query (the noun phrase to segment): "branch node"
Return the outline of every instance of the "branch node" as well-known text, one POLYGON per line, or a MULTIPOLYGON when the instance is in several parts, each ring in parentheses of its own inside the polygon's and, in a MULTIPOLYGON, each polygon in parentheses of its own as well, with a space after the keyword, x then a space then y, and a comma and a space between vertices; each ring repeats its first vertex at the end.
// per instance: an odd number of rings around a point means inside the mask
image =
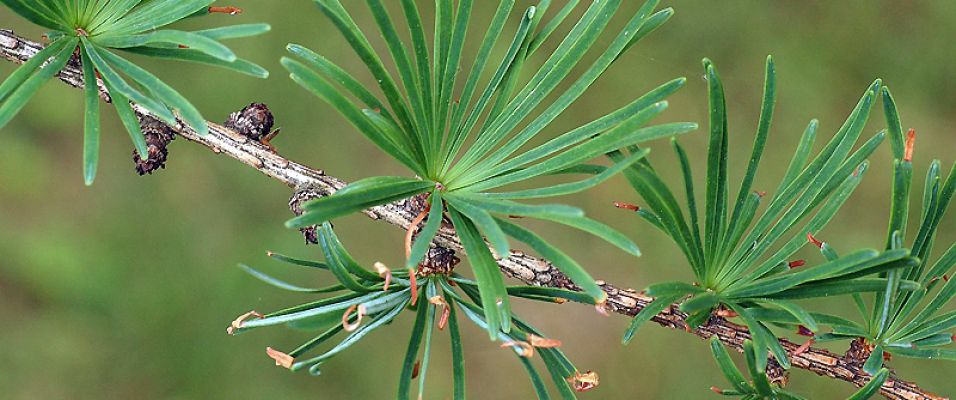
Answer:
POLYGON ((160 169, 164 169, 169 155, 167 145, 176 138, 175 134, 169 126, 155 118, 144 114, 139 116, 140 127, 145 138, 147 146, 147 156, 145 160, 141 158, 140 154, 134 149, 132 154, 132 158, 135 165, 136 172, 141 176, 152 173, 160 169))
MULTIPOLYGON (((295 190, 289 201, 288 206, 295 216, 300 216, 304 213, 303 204, 308 201, 322 197, 322 193, 314 187, 300 187, 295 190)), ((299 229, 303 236, 307 245, 310 244, 318 244, 317 225, 311 225, 313 226, 304 227, 299 229)))
POLYGON ((275 153, 275 148, 268 142, 278 134, 278 130, 273 131, 275 120, 274 116, 266 104, 262 103, 252 103, 239 111, 231 113, 228 118, 224 123, 224 126, 233 130, 245 137, 251 140, 262 144, 275 153))

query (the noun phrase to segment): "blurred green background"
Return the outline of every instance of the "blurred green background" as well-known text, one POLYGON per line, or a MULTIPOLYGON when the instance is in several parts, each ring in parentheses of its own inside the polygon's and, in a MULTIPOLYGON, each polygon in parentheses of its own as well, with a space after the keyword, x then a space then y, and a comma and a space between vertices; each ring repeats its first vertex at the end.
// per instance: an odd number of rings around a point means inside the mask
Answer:
MULTIPOLYGON (((278 327, 229 338, 224 329, 235 316, 251 309, 266 311, 309 300, 309 296, 287 294, 261 284, 234 267, 241 261, 312 286, 331 278, 291 270, 264 257, 267 249, 316 259, 317 249, 305 247, 298 233, 284 228, 289 190, 243 165, 182 140, 172 143, 168 169, 153 176, 137 177, 130 161, 130 144, 113 112, 105 113, 103 155, 96 185, 86 189, 81 180, 82 93, 58 83, 50 83, 2 133, 0 142, 0 385, 5 399, 393 398, 408 332, 408 317, 326 364, 319 378, 275 368, 263 352, 266 345, 289 350, 310 336, 278 327)), ((956 47, 956 2, 946 0, 910 2, 864 0, 832 2, 730 0, 719 1, 665 0, 677 13, 671 21, 632 50, 548 131, 552 134, 605 113, 669 79, 686 75, 689 85, 672 98, 666 121, 704 121, 707 104, 699 59, 712 57, 724 77, 730 113, 733 179, 739 179, 756 125, 765 55, 775 55, 779 74, 779 100, 767 155, 755 187, 765 191, 774 188, 806 123, 815 116, 821 120, 821 139, 835 132, 870 81, 881 76, 899 101, 905 127, 918 128, 915 168, 921 175, 934 157, 951 166, 956 139, 951 129, 956 108, 956 47)), ((179 88, 213 121, 254 101, 269 103, 284 133, 274 142, 282 154, 348 180, 393 172, 395 166, 325 105, 288 80, 278 63, 286 43, 297 42, 320 52, 370 81, 331 25, 309 1, 231 1, 246 12, 236 17, 215 16, 182 23, 184 29, 255 20, 273 24, 271 34, 230 44, 236 51, 273 71, 269 80, 257 80, 200 66, 142 60, 151 69, 179 88)), ((725 385, 710 358, 706 343, 693 336, 648 326, 627 348, 619 344, 627 319, 601 317, 587 306, 519 303, 517 311, 559 340, 579 368, 598 371, 601 387, 581 398, 717 398, 706 388, 725 385)), ((611 200, 639 201, 620 178, 586 194, 565 200, 635 237, 645 256, 633 259, 594 238, 544 224, 546 236, 564 247, 602 279, 637 288, 665 279, 691 277, 674 245, 641 221, 610 206, 611 200)), ((841 250, 880 245, 885 232, 890 159, 888 146, 875 153, 866 181, 821 236, 841 250)), ((534 395, 517 361, 471 326, 465 331, 469 391, 473 398, 530 398, 534 395)), ((358 216, 337 221, 340 234, 361 260, 399 264, 402 231, 358 216)), ((901 374, 941 394, 956 394, 955 363, 893 361, 901 374)), ((797 370, 791 378, 794 390, 816 399, 846 398, 852 388, 797 370)), ((440 334, 426 398, 450 398, 450 379, 445 338, 440 334)), ((0 7, 0 26, 35 39, 43 32, 0 7)), ((701 131, 682 138, 694 158, 702 162, 707 144, 701 131)), ((672 172, 674 160, 664 140, 652 146, 658 167, 672 172)), ((943 223, 939 248, 956 239, 953 217, 943 223)), ((476 21, 486 21, 493 10, 493 1, 477 2, 476 21)), ((640 3, 627 1, 614 25, 619 26, 640 3)), ((365 8, 354 1, 359 23, 373 29, 365 8)), ((875 113, 866 131, 871 134, 882 128, 882 117, 875 113)), ((840 312, 847 302, 837 299, 820 305, 840 312)), ((0 77, 9 74, 15 66, 0 62, 0 77)))

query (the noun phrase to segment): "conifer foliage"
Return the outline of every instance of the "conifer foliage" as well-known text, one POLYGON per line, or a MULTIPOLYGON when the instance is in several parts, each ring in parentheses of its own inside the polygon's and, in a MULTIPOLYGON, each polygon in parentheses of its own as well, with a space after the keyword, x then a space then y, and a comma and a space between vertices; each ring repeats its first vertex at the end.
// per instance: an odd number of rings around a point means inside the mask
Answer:
POLYGON ((402 0, 400 9, 412 43, 403 42, 389 7, 381 0, 366 0, 397 74, 389 72, 384 56, 371 47, 366 31, 357 26, 343 4, 337 0, 314 1, 369 69, 385 99, 377 97, 351 74, 324 57, 298 44, 287 47, 293 56, 281 60, 293 80, 328 103, 380 149, 407 167, 414 176, 384 176, 361 179, 330 196, 306 204, 304 214, 286 223, 290 227, 300 228, 318 224, 374 206, 426 194, 431 212, 423 212, 424 228, 409 248, 406 268, 416 268, 447 215, 463 243, 479 287, 491 339, 511 331, 511 306, 495 259, 509 255, 511 238, 524 243, 549 259, 599 304, 607 297, 588 272, 569 256, 534 233, 509 220, 515 217, 547 220, 591 233, 636 256, 639 248, 626 236, 584 215, 581 209, 559 204, 529 204, 518 200, 550 198, 580 192, 603 182, 644 157, 646 152, 632 153, 587 179, 518 191, 504 188, 547 175, 577 172, 581 164, 623 147, 684 133, 697 128, 695 123, 647 124, 668 106, 664 99, 683 85, 684 79, 672 80, 610 113, 528 149, 523 147, 538 136, 626 51, 673 15, 670 9, 655 12, 658 0, 647 1, 612 38, 610 44, 600 49, 598 41, 623 1, 613 0, 590 3, 550 56, 538 64, 530 57, 547 41, 578 4, 573 0, 551 15, 549 0, 521 11, 514 11, 514 0, 501 1, 482 38, 473 64, 462 66, 462 52, 471 21, 473 1, 436 1, 434 43, 429 49, 419 8, 414 0, 402 0), (571 74, 593 50, 598 58, 579 75, 571 74), (514 38, 503 38, 507 21, 518 21, 514 38), (500 60, 490 57, 499 43, 508 49, 500 60))
MULTIPOLYGON (((0 84, 0 128, 4 127, 42 86, 69 63, 81 63, 85 83, 102 81, 140 157, 145 160, 150 158, 149 147, 130 102, 141 105, 162 122, 176 125, 178 117, 201 135, 209 130, 201 113, 177 91, 147 70, 119 55, 117 51, 177 61, 186 61, 212 65, 261 78, 268 77, 268 72, 259 66, 239 58, 219 40, 249 37, 270 31, 269 24, 235 25, 190 32, 165 28, 185 18, 203 17, 215 13, 236 13, 242 11, 234 8, 209 7, 215 0, 0 0, 5 5, 19 15, 48 30, 49 45, 0 84)), ((100 126, 99 85, 87 83, 85 90, 84 157, 83 166, 85 183, 89 186, 94 180, 99 158, 100 126)))

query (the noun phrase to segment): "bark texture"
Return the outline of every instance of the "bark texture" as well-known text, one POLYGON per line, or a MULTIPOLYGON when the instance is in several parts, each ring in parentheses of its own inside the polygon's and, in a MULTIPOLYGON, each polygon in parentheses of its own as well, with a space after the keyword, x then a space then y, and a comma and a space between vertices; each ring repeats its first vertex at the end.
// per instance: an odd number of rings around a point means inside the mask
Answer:
MULTIPOLYGON (((233 158, 288 186, 297 192, 306 191, 311 195, 327 196, 348 184, 323 172, 287 159, 274 152, 272 148, 234 130, 209 122, 209 134, 202 137, 183 123, 168 128, 182 138, 203 145, 215 153, 233 158)), ((793 366, 813 372, 821 376, 845 381, 859 387, 865 385, 870 379, 855 358, 812 347, 799 354, 794 354, 799 345, 781 338, 781 343, 790 354, 793 366)), ((500 269, 505 274, 526 284, 580 290, 570 279, 547 261, 513 250, 507 257, 499 260, 500 269)), ((747 328, 719 317, 715 317, 691 333, 706 339, 716 336, 727 346, 742 352, 743 341, 751 337, 747 328)), ((632 289, 625 289, 603 282, 599 282, 608 295, 606 310, 627 316, 634 316, 654 299, 643 295, 632 289)), ((0 30, 0 54, 6 59, 16 63, 22 63, 31 58, 41 49, 42 45, 20 37, 8 30, 0 30)), ((921 389, 917 384, 906 381, 894 375, 882 386, 880 393, 890 400, 939 400, 948 399, 921 389)), ((363 211, 369 217, 407 229, 419 211, 404 201, 376 207, 363 211)), ((687 315, 679 311, 675 304, 653 318, 654 323, 685 333, 687 315)), ((439 252, 461 250, 461 245, 453 230, 443 227, 433 244, 439 252)), ((68 65, 58 76, 64 82, 75 87, 83 87, 82 73, 76 66, 68 65)), ((134 104, 134 109, 141 117, 150 115, 145 109, 134 104)), ((98 81, 104 101, 110 99, 104 87, 98 81)))

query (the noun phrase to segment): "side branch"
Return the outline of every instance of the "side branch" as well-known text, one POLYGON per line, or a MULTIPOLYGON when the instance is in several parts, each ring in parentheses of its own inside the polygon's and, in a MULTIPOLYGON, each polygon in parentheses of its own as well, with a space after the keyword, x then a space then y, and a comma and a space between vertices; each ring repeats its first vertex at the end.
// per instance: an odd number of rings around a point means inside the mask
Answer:
MULTIPOLYGON (((346 182, 309 167, 284 158, 268 147, 221 125, 209 122, 209 134, 202 137, 183 123, 169 127, 173 132, 187 140, 201 144, 216 153, 231 157, 296 190, 309 190, 320 195, 328 195, 346 186, 346 182)), ((850 357, 838 355, 823 349, 811 348, 798 353, 799 344, 781 338, 781 343, 791 355, 791 362, 795 367, 811 371, 819 375, 848 382, 860 387, 869 382, 870 376, 863 372, 861 362, 850 357)), ((568 277, 555 268, 550 262, 513 250, 509 256, 498 261, 503 273, 526 284, 575 290, 579 290, 568 277)), ((716 336, 727 346, 742 352, 743 341, 751 337, 747 328, 718 317, 714 318, 691 333, 706 339, 716 336)), ((606 308, 611 311, 632 317, 654 300, 631 289, 624 289, 599 281, 608 296, 606 308)), ((0 29, 0 56, 19 65, 33 57, 44 46, 18 36, 11 31, 0 29)), ((880 393, 890 400, 942 400, 947 399, 922 390, 917 384, 891 376, 882 387, 880 393)), ((408 229, 417 212, 406 201, 375 207, 365 211, 366 216, 408 229)), ((654 323, 685 332, 687 315, 679 311, 676 304, 653 318, 654 323)), ((453 230, 444 227, 434 241, 435 245, 460 251, 461 245, 453 230)), ((82 71, 74 66, 69 65, 57 75, 64 82, 74 87, 83 87, 82 71)), ((134 109, 141 117, 150 115, 144 108, 134 104, 134 109)), ((104 100, 110 99, 104 88, 100 85, 104 100)))

